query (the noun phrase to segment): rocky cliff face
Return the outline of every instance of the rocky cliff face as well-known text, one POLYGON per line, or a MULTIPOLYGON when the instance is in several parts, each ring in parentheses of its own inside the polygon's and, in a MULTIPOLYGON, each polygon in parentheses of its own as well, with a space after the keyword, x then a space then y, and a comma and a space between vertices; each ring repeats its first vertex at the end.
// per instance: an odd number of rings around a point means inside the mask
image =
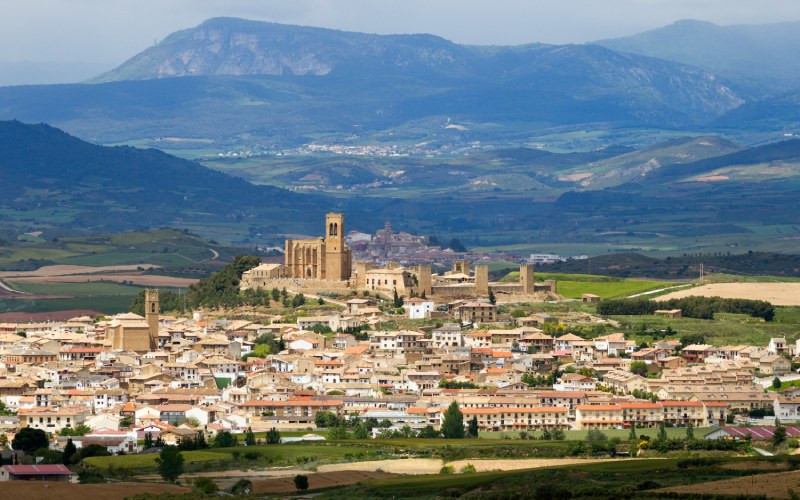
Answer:
POLYGON ((225 18, 214 18, 194 28, 174 33, 157 45, 142 52, 114 70, 92 80, 97 82, 207 75, 275 75, 316 76, 327 75, 336 69, 365 64, 386 69, 409 70, 460 71, 473 59, 472 54, 466 49, 440 38, 427 35, 408 35, 384 36, 225 18))

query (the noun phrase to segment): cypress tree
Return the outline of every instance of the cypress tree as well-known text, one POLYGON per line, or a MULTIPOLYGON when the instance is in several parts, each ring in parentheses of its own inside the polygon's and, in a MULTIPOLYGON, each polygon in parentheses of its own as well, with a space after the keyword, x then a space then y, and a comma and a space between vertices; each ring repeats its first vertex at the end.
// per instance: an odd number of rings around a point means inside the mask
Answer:
POLYGON ((463 415, 459 408, 457 403, 454 400, 445 412, 441 431, 444 438, 457 439, 465 438, 465 433, 463 419, 463 415))

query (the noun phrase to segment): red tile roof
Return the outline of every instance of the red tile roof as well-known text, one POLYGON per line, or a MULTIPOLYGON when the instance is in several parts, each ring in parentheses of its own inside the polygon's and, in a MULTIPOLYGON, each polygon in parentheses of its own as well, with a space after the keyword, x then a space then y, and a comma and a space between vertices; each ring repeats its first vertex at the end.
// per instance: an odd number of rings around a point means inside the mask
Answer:
POLYGON ((13 475, 38 475, 42 474, 49 475, 70 475, 74 474, 65 465, 59 464, 39 464, 37 465, 5 465, 1 467, 13 475))

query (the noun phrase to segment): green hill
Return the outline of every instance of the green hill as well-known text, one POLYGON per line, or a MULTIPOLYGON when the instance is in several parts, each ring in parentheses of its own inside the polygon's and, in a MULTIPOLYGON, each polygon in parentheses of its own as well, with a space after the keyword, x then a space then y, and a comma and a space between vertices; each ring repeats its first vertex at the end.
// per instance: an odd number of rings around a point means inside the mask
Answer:
POLYGON ((294 221, 301 229, 305 222, 311 222, 313 214, 324 214, 324 204, 314 198, 267 186, 255 186, 244 181, 153 149, 144 150, 128 147, 104 147, 85 142, 47 125, 27 125, 16 121, 0 122, 0 219, 21 226, 69 228, 74 231, 114 231, 170 225, 179 227, 227 225, 242 219, 259 218, 253 224, 268 224, 273 217, 294 221), (291 216, 303 212, 302 218, 291 216))

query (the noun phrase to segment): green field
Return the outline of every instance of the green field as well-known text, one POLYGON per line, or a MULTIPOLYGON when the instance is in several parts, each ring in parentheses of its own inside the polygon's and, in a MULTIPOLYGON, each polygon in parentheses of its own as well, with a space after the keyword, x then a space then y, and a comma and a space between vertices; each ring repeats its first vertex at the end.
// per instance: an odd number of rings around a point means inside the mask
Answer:
MULTIPOLYGON (((85 458, 83 462, 90 466, 105 469, 111 468, 124 470, 137 469, 153 469, 157 466, 156 459, 159 455, 156 453, 151 454, 93 457, 85 458)), ((220 462, 232 459, 231 454, 215 451, 184 451, 182 454, 186 463, 215 462, 220 462)))
MULTIPOLYGON (((567 298, 579 299, 583 293, 595 294, 605 299, 619 298, 665 288, 685 285, 684 283, 661 281, 653 281, 611 277, 605 276, 584 274, 536 273, 535 278, 538 283, 547 280, 556 280, 558 285, 558 293, 567 298)), ((519 280, 519 271, 512 271, 503 278, 501 282, 515 282, 519 280)))
MULTIPOLYGON (((491 432, 481 432, 479 437, 482 439, 519 439, 519 433, 508 431, 493 431, 491 432)), ((624 441, 628 439, 630 435, 630 430, 624 429, 611 429, 602 431, 609 439, 618 438, 624 441)), ((582 440, 586 438, 589 430, 566 430, 565 434, 566 440, 582 440)), ((668 438, 686 438, 686 428, 680 427, 667 427, 666 430, 668 438)), ((658 437, 659 428, 641 428, 635 430, 638 436, 646 435, 652 438, 658 437)), ((694 428, 694 437, 699 438, 716 429, 715 427, 708 427, 706 428, 694 428)), ((532 436, 537 438, 541 436, 541 431, 527 432, 528 439, 532 436)))
POLYGON ((626 333, 626 337, 640 341, 651 342, 655 339, 652 334, 640 332, 645 331, 663 331, 669 326, 674 330, 673 338, 677 339, 686 334, 703 334, 707 343, 718 345, 736 345, 740 344, 759 345, 766 345, 771 337, 786 337, 791 344, 800 337, 800 307, 776 307, 776 319, 770 323, 745 315, 722 313, 716 313, 713 320, 706 320, 689 318, 671 319, 658 316, 613 316, 612 319, 619 321, 622 326, 621 330, 626 333))
POLYGON ((26 293, 40 295, 83 296, 102 296, 121 295, 132 296, 138 294, 142 287, 109 282, 85 282, 71 283, 49 282, 40 282, 5 280, 8 285, 14 289, 26 293))
MULTIPOLYGON (((373 443, 375 446, 351 445, 347 442, 339 443, 326 443, 317 444, 295 443, 276 445, 241 446, 233 448, 214 448, 207 450, 182 452, 187 463, 218 462, 219 468, 225 468, 226 464, 236 460, 245 465, 273 466, 325 462, 351 461, 359 459, 364 460, 373 460, 381 457, 378 451, 385 448, 381 443, 373 443), (244 456, 254 454, 254 458, 244 456)), ((157 454, 131 455, 100 457, 90 457, 83 461, 89 465, 102 469, 147 470, 155 469, 157 454)))

